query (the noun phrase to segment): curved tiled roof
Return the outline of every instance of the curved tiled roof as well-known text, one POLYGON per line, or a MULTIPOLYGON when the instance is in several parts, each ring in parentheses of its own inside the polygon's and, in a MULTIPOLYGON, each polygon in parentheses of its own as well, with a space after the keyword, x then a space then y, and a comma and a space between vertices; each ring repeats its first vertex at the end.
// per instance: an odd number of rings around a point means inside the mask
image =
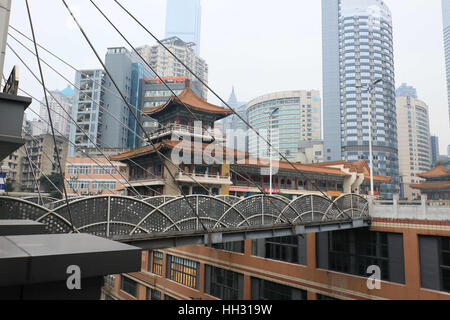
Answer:
MULTIPOLYGON (((343 161, 329 163, 311 164, 290 163, 285 161, 278 161, 276 165, 279 170, 298 171, 307 173, 329 175, 344 177, 350 176, 350 174, 344 172, 339 168, 332 166, 343 165, 350 168, 350 172, 364 173, 366 181, 370 179, 370 174, 365 161, 351 163, 343 161)), ((257 158, 249 159, 249 154, 237 150, 219 146, 223 148, 223 152, 224 156, 228 154, 234 154, 234 157, 238 160, 235 165, 261 168, 262 167, 268 168, 270 165, 270 159, 257 158)), ((121 154, 111 157, 111 160, 121 161, 143 156, 154 153, 156 149, 152 146, 146 146, 121 154)), ((163 148, 173 149, 179 145, 181 141, 163 140, 154 146, 159 150, 163 148)), ((392 178, 374 175, 374 180, 380 182, 390 182, 392 178)), ((212 144, 206 143, 202 143, 202 151, 212 144)), ((191 143, 191 151, 195 152, 195 145, 191 143)), ((214 156, 214 152, 212 152, 212 156, 214 156)))
POLYGON ((424 190, 429 189, 450 189, 450 181, 444 181, 438 182, 440 181, 436 182, 427 182, 420 184, 412 184, 411 187, 415 189, 420 189, 424 190))
POLYGON ((227 108, 225 108, 209 103, 203 99, 199 97, 187 86, 183 91, 183 92, 178 95, 178 97, 173 95, 170 98, 165 104, 148 109, 143 112, 149 115, 154 115, 164 110, 173 103, 178 104, 184 103, 185 105, 193 110, 226 116, 233 114, 233 111, 227 108))
MULTIPOLYGON (((326 174, 340 176, 351 176, 337 168, 328 167, 316 166, 309 164, 292 163, 292 166, 289 162, 283 161, 278 161, 276 165, 278 169, 291 171, 295 171, 297 170, 303 172, 313 173, 320 174, 326 174), (295 168, 294 170, 293 165, 295 168)), ((237 165, 260 167, 270 167, 270 159, 246 159, 237 162, 237 165)))
POLYGON ((429 171, 418 175, 419 177, 424 178, 435 178, 446 177, 450 176, 450 170, 446 169, 445 167, 440 165, 433 169, 429 171))
MULTIPOLYGON (((360 174, 363 173, 365 178, 365 180, 370 180, 370 169, 366 161, 364 160, 353 162, 348 162, 341 160, 342 161, 326 162, 314 164, 312 165, 319 167, 329 167, 338 166, 342 165, 351 172, 356 172, 360 174)), ((378 175, 373 175, 374 181, 381 182, 388 182, 392 181, 392 178, 378 175)))
POLYGON ((155 146, 147 146, 138 148, 131 150, 131 151, 116 155, 110 157, 110 160, 115 161, 121 161, 134 158, 153 153, 155 152, 155 147, 158 151, 159 150, 164 146, 163 143, 156 143, 155 146))

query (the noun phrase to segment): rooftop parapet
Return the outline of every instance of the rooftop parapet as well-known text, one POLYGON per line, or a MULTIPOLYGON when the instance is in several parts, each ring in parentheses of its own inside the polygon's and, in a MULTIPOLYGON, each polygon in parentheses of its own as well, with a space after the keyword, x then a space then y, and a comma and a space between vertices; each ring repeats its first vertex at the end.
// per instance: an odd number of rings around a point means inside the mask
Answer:
POLYGON ((429 201, 426 196, 422 196, 422 199, 418 201, 399 201, 399 198, 397 194, 392 201, 370 201, 370 214, 371 218, 391 219, 400 220, 413 220, 436 221, 450 221, 450 201, 448 200, 429 201))

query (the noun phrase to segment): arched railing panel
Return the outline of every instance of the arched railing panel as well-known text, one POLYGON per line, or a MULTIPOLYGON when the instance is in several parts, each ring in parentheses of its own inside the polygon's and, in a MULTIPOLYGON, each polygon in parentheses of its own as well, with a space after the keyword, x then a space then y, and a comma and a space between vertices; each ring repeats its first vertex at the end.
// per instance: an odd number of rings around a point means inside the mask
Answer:
POLYGON ((82 197, 70 199, 70 209, 72 216, 70 220, 65 200, 58 200, 43 206, 21 199, 6 197, 0 197, 0 219, 29 219, 44 223, 49 233, 66 233, 73 232, 70 221, 73 221, 75 232, 85 232, 107 237, 139 234, 184 231, 203 231, 203 225, 210 231, 251 226, 285 224, 289 223, 295 225, 318 222, 341 221, 352 219, 369 217, 367 200, 361 196, 352 194, 341 196, 333 202, 328 198, 317 195, 305 195, 292 201, 277 195, 264 195, 260 194, 244 199, 231 196, 222 196, 192 195, 186 197, 188 202, 182 197, 161 196, 141 199, 116 195, 106 196, 82 197))

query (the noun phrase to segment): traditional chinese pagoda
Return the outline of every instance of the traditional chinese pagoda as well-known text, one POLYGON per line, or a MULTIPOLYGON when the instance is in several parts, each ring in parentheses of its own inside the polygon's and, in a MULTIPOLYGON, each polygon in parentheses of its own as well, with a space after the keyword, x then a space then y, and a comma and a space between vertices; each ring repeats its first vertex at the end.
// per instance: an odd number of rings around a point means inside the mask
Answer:
POLYGON ((421 191, 422 195, 427 195, 429 200, 450 200, 450 171, 445 166, 440 165, 435 168, 427 172, 417 175, 421 178, 425 179, 426 181, 419 184, 415 184, 411 185, 412 188, 417 189, 421 191))
POLYGON ((211 104, 197 96, 190 88, 190 81, 186 79, 184 91, 177 96, 171 96, 167 102, 159 106, 144 110, 145 114, 159 123, 157 129, 149 132, 151 142, 146 146, 112 157, 112 160, 117 160, 128 164, 130 184, 127 189, 133 188, 141 194, 151 196, 160 194, 169 195, 180 195, 180 187, 184 194, 219 194, 224 193, 228 194, 228 190, 221 190, 232 184, 228 166, 221 163, 206 164, 212 161, 205 161, 203 153, 213 142, 216 146, 224 140, 222 135, 214 136, 214 123, 219 120, 233 113, 231 110, 211 104), (180 164, 172 155, 175 154, 183 160, 180 164), (188 157, 186 153, 191 153, 188 157))

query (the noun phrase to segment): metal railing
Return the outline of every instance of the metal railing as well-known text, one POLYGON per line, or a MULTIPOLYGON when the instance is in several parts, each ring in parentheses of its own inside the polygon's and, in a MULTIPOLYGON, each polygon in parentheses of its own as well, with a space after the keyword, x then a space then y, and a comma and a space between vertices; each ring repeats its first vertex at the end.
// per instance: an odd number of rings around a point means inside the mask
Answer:
POLYGON ((49 233, 68 233, 75 232, 92 234, 104 237, 136 237, 140 235, 159 235, 198 232, 204 233, 256 229, 265 230, 280 227, 294 227, 303 228, 313 226, 333 226, 337 229, 344 225, 352 225, 357 221, 369 221, 369 208, 367 200, 357 195, 344 195, 334 201, 318 195, 304 195, 292 201, 282 196, 257 195, 242 199, 230 196, 191 195, 186 197, 151 197, 144 199, 115 195, 102 195, 90 197, 80 197, 68 200, 72 215, 70 220, 66 201, 49 202, 42 206, 27 200, 0 196, 0 219, 26 219, 44 223, 49 233))

